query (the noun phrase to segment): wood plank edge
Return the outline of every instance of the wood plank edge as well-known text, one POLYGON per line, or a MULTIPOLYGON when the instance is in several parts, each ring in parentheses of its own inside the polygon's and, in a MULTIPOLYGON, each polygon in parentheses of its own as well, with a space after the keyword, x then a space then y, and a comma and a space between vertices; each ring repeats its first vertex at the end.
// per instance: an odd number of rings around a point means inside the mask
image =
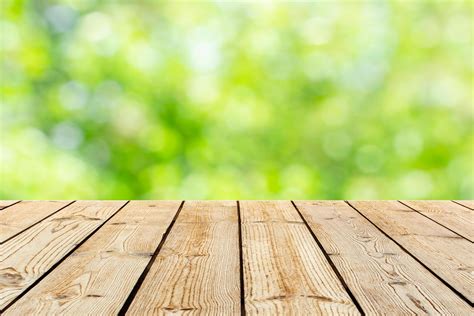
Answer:
POLYGON ((474 210, 474 209, 462 203, 455 200, 451 200, 451 202, 455 203, 470 210, 474 210))
POLYGON ((141 274, 128 296, 117 315, 121 316, 126 314, 137 294, 144 282, 146 277, 155 261, 164 244, 176 221, 184 205, 185 201, 183 200, 180 205, 162 237, 160 242, 156 248, 147 265, 141 274))
POLYGON ((315 233, 314 233, 306 219, 300 211, 295 202, 292 199, 290 202, 296 210, 303 222, 307 229, 310 233, 332 269, 339 280, 352 301, 361 315, 366 315, 362 308, 360 304, 357 300, 344 279, 337 268, 325 249, 322 244, 317 237, 315 233))
POLYGON ((246 315, 245 304, 245 283, 244 274, 243 253, 242 222, 241 215, 240 202, 238 199, 236 202, 237 206, 238 226, 238 239, 239 253, 239 268, 240 290, 240 297, 241 311, 241 315, 244 316, 246 315))
POLYGON ((21 202, 23 201, 21 200, 17 200, 17 201, 11 204, 1 207, 0 206, 0 211, 1 211, 12 206, 21 202))
MULTIPOLYGON (((61 207, 55 211, 48 215, 42 218, 36 222, 27 227, 11 236, 6 239, 2 241, 0 241, 0 245, 1 245, 18 236, 31 228, 47 219, 52 216, 76 202, 76 200, 74 200, 61 207)), ((5 208, 1 209, 4 210, 5 208)))
POLYGON ((376 228, 384 235, 392 241, 406 253, 410 256, 423 267, 427 270, 458 296, 472 307, 474 306, 473 302, 472 302, 465 296, 459 291, 452 286, 445 280, 436 273, 419 259, 398 242, 383 230, 380 228, 372 221, 361 212, 354 206, 348 200, 343 201, 348 204, 352 208, 376 228))
MULTIPOLYGON (((61 258, 36 280, 30 285, 26 288, 16 297, 1 310, 0 311, 0 315, 8 309, 39 283, 47 276, 57 267, 69 257, 73 253, 88 240, 98 231, 109 221, 123 209, 130 201, 128 200, 120 207, 110 216, 102 223, 91 232, 66 254, 61 258)), ((69 205, 73 203, 71 202, 69 205)))
POLYGON ((440 223, 434 219, 418 210, 411 206, 399 200, 397 200, 398 202, 412 210, 421 215, 432 221, 438 225, 441 226, 456 235, 471 242, 472 243, 473 241, 457 232, 443 224, 440 223))

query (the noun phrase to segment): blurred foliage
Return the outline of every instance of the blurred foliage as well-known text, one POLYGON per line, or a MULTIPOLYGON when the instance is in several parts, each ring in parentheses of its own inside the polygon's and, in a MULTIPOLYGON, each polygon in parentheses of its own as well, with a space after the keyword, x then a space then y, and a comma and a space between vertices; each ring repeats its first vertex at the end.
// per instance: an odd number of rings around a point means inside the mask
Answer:
POLYGON ((431 198, 435 199, 474 198, 473 69, 473 9, 471 1, 358 1, 281 3, 222 2, 103 1, 97 0, 35 1, 1 0, 1 73, 0 198, 57 199, 170 199, 193 198, 226 199, 293 199, 431 198))

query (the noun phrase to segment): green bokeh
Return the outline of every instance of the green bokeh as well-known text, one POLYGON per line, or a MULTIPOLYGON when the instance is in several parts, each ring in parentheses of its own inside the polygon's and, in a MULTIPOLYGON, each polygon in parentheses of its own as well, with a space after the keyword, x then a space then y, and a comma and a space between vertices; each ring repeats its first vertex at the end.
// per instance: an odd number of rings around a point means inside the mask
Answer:
POLYGON ((59 2, 1 0, 0 198, 47 199, 177 199, 185 198, 232 199, 406 199, 474 199, 473 68, 473 7, 470 1, 357 1, 288 3, 119 1, 72 0, 59 2))

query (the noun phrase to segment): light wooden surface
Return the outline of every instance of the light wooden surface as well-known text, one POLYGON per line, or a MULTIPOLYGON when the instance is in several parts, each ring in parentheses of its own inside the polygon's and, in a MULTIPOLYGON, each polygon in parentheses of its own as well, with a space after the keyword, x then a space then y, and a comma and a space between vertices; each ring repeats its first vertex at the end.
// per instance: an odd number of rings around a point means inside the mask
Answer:
POLYGON ((116 314, 151 315, 171 314, 202 315, 334 315, 363 314, 372 315, 397 314, 473 315, 474 262, 472 201, 448 201, 136 201, 0 201, 0 315, 112 315, 116 314))
POLYGON ((6 274, 7 270, 10 277, 2 282, 0 288, 0 309, 2 309, 48 271, 59 260, 65 256, 90 233, 111 216, 123 205, 126 201, 99 201, 95 202, 81 201, 70 205, 10 240, 0 246, 0 270, 6 274))
POLYGON ((455 200, 457 201, 453 201, 456 203, 472 210, 474 210, 474 201, 470 200, 455 200))
POLYGON ((10 206, 19 202, 18 200, 0 200, 0 210, 1 210, 10 206))
POLYGON ((20 233, 31 226, 61 209, 71 203, 71 201, 24 201, 2 209, 0 213, 0 245, 9 239, 20 233))
POLYGON ((209 315, 230 315, 237 314, 240 310, 239 230, 238 226, 237 205, 235 201, 208 202, 204 201, 199 202, 195 201, 185 203, 175 224, 150 270, 147 277, 135 297, 128 311, 131 315, 177 313, 187 313, 209 315))
POLYGON ((289 201, 280 201, 254 202, 242 201, 240 204, 242 224, 243 267, 245 288, 245 308, 251 314, 265 315, 286 314, 307 315, 314 314, 359 314, 356 307, 310 233, 302 219, 289 201))
POLYGON ((17 315, 62 314, 68 313, 76 315, 89 314, 116 314, 134 286, 149 261, 176 212, 180 203, 176 201, 164 202, 156 202, 133 201, 126 206, 86 242, 73 253, 40 283, 19 300, 5 314, 17 315))
POLYGON ((347 204, 341 201, 297 201, 296 204, 308 222, 311 228, 338 269, 356 298, 366 312, 380 314, 389 311, 394 314, 402 315, 411 314, 448 314, 454 310, 469 314, 469 309, 463 300, 451 291, 447 291, 441 282, 381 232, 347 204))
POLYGON ((447 282, 464 296, 472 303, 474 299, 474 247, 473 243, 459 236, 442 226, 396 201, 351 201, 350 203, 362 214, 424 264, 441 278, 447 282))
POLYGON ((471 241, 474 241, 474 213, 465 207, 451 202, 452 201, 401 201, 406 205, 428 217, 440 224, 451 230, 455 233, 471 241))

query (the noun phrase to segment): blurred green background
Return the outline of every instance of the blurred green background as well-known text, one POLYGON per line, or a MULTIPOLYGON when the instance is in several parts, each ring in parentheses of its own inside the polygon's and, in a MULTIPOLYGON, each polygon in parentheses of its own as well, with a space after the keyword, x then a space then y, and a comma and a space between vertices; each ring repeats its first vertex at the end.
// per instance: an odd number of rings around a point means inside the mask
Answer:
POLYGON ((366 1, 262 3, 248 2, 186 2, 73 0, 57 2, 1 0, 1 67, 0 198, 47 199, 179 199, 183 198, 234 199, 399 199, 403 198, 474 199, 473 66, 473 4, 469 1, 366 1))

